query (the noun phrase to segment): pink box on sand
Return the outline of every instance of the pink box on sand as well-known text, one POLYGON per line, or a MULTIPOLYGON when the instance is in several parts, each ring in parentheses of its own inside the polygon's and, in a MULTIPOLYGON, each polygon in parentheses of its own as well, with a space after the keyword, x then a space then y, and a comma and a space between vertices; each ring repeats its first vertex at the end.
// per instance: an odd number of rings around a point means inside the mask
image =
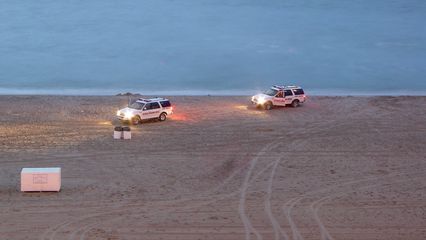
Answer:
POLYGON ((56 167, 54 168, 23 168, 21 172, 21 192, 28 192, 35 191, 39 192, 44 191, 54 191, 59 192, 61 187, 61 168, 56 167))

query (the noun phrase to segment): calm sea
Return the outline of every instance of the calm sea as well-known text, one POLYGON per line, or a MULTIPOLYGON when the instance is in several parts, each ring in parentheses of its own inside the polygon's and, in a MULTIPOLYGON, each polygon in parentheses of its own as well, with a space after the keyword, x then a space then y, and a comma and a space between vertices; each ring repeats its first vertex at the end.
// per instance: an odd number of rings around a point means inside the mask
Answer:
POLYGON ((273 84, 294 84, 303 86, 308 92, 319 94, 417 94, 424 95, 426 91, 426 0, 298 0, 116 0, 67 1, 47 0, 1 0, 0 5, 0 94, 113 94, 126 91, 148 94, 216 94, 220 95, 247 94, 267 88, 273 84))

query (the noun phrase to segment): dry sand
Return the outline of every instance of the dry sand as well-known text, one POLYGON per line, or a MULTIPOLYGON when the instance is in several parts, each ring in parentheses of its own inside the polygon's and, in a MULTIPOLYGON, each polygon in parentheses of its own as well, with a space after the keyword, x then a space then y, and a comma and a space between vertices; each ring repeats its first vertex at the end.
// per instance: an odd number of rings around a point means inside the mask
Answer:
POLYGON ((148 122, 132 128, 133 140, 112 140, 113 118, 116 110, 127 103, 126 97, 0 96, 0 239, 215 239, 426 239, 426 97, 312 97, 300 108, 280 108, 269 111, 257 110, 250 106, 248 97, 170 97, 175 106, 175 114, 165 122, 148 122), (58 193, 20 193, 19 188, 19 174, 22 167, 62 167, 62 191, 58 193))

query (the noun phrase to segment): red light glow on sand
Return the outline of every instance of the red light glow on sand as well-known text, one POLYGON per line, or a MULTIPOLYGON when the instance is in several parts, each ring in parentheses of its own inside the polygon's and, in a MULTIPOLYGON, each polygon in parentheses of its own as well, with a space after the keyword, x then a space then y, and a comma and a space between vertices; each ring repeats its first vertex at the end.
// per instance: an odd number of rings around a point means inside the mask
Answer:
POLYGON ((113 124, 109 121, 101 121, 97 123, 100 125, 111 125, 113 124))
POLYGON ((170 116, 170 119, 176 121, 192 121, 191 118, 190 120, 186 114, 178 113, 174 113, 174 114, 170 116))
POLYGON ((267 116, 265 111, 263 110, 252 108, 246 105, 237 105, 233 108, 240 110, 242 112, 246 113, 246 114, 262 116, 267 116))

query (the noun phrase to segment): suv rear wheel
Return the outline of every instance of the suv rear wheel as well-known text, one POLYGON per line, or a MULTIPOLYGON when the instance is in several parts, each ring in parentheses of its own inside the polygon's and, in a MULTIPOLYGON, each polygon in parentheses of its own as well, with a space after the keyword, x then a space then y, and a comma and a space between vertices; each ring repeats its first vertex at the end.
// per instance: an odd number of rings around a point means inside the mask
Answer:
POLYGON ((163 113, 160 114, 159 119, 161 121, 165 121, 167 118, 167 114, 163 112, 163 113))
POLYGON ((299 100, 294 100, 291 104, 292 108, 293 106, 294 108, 299 106, 299 100))

